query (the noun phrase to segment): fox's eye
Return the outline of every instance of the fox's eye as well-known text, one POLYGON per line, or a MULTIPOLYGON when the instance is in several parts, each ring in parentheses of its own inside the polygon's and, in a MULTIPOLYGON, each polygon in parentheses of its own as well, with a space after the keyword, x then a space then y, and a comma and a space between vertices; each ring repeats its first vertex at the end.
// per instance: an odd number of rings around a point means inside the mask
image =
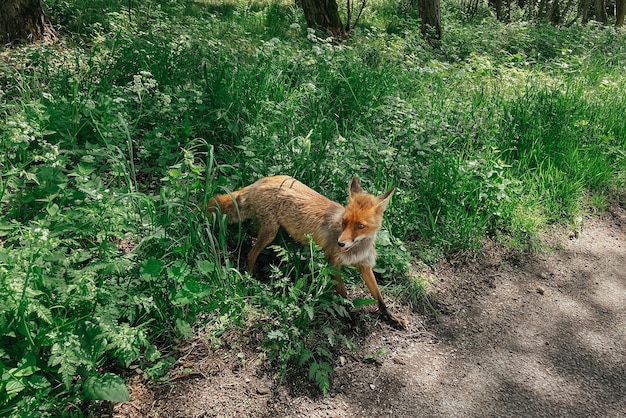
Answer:
POLYGON ((361 223, 357 224, 357 229, 364 229, 365 227, 365 225, 363 224, 359 224, 361 223))
POLYGON ((347 221, 346 220, 342 220, 342 226, 344 229, 347 225, 347 221))

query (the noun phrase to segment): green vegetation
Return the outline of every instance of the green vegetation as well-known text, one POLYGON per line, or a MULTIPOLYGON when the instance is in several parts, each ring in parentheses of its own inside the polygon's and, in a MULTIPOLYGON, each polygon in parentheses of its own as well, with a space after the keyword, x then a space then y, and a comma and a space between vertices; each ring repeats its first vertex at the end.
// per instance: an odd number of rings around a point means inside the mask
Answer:
POLYGON ((2 53, 0 70, 0 416, 82 415, 94 411, 89 399, 124 400, 128 395, 121 378, 131 366, 158 380, 172 363, 171 346, 194 334, 194 326, 208 326, 214 339, 230 327, 253 326, 263 331, 266 356, 286 374, 288 367, 303 367, 323 391, 327 390, 336 346, 352 344, 341 322, 353 305, 334 296, 329 270, 318 250, 280 242, 266 281, 240 274, 237 259, 245 249, 244 230, 204 216, 196 206, 215 192, 232 190, 269 174, 289 174, 339 202, 345 202, 349 178, 359 174, 366 190, 380 193, 392 185, 397 187, 378 246, 381 283, 412 297, 420 297, 419 281, 410 277, 409 262, 413 259, 432 264, 446 255, 478 251, 487 237, 519 250, 532 248, 538 233, 551 223, 575 223, 591 207, 601 209, 623 189, 626 171, 626 33, 611 27, 573 25, 567 28, 517 23, 505 25, 492 19, 461 23, 455 3, 445 4, 442 48, 434 50, 420 39, 417 20, 407 6, 381 0, 371 4, 349 40, 339 44, 307 31, 301 12, 288 2, 158 1, 123 1, 46 1, 51 19, 62 27, 62 35, 54 44, 24 46, 2 53))

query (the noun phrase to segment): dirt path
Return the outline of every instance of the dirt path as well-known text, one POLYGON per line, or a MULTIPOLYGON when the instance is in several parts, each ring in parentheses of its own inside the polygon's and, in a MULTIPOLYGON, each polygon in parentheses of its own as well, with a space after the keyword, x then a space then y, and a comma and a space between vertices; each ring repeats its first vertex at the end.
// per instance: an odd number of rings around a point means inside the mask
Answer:
MULTIPOLYGON (((339 359, 330 395, 326 397, 317 397, 305 378, 279 385, 264 372, 262 359, 238 345, 246 360, 233 359, 232 351, 210 348, 199 339, 179 366, 193 371, 189 376, 172 384, 146 385, 138 379, 131 384, 132 402, 115 406, 112 414, 117 417, 303 417, 343 417, 366 416, 393 417, 525 417, 556 416, 579 417, 626 417, 626 211, 615 206, 601 219, 586 219, 578 239, 561 238, 562 248, 552 254, 503 263, 485 260, 468 265, 444 266, 430 273, 438 299, 439 316, 413 314, 408 307, 394 306, 411 321, 408 331, 396 331, 368 316, 362 330, 363 340, 357 353, 347 353, 339 359)), ((237 344, 240 336, 233 336, 233 344, 237 344)))

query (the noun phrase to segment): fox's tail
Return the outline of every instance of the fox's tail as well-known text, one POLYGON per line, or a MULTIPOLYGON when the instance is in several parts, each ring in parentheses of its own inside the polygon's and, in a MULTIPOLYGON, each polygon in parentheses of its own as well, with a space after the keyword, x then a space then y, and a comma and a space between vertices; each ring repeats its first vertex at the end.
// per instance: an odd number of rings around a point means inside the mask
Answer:
POLYGON ((247 187, 243 188, 228 194, 217 194, 210 198, 206 207, 206 211, 209 216, 213 213, 220 213, 227 216, 229 223, 234 223, 246 220, 251 217, 246 200, 247 187))

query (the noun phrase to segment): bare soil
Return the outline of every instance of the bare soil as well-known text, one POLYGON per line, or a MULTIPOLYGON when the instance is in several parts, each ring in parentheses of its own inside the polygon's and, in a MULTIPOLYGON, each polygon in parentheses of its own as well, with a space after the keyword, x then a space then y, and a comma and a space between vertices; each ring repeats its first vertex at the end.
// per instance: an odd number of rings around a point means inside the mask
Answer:
POLYGON ((531 417, 554 416, 579 417, 626 417, 626 210, 615 205, 603 217, 584 219, 579 235, 556 229, 545 241, 559 248, 549 253, 512 257, 495 248, 488 248, 480 259, 469 262, 445 262, 436 268, 421 272, 431 280, 434 305, 438 313, 419 312, 388 297, 390 308, 409 320, 408 330, 400 331, 390 327, 373 314, 362 315, 358 330, 358 350, 339 353, 330 393, 324 398, 304 376, 294 375, 281 381, 259 353, 254 335, 232 332, 224 337, 224 346, 213 348, 201 336, 186 347, 166 383, 149 383, 138 377, 130 382, 131 402, 113 405, 110 416, 119 417, 348 417, 365 416, 396 417, 531 417))

